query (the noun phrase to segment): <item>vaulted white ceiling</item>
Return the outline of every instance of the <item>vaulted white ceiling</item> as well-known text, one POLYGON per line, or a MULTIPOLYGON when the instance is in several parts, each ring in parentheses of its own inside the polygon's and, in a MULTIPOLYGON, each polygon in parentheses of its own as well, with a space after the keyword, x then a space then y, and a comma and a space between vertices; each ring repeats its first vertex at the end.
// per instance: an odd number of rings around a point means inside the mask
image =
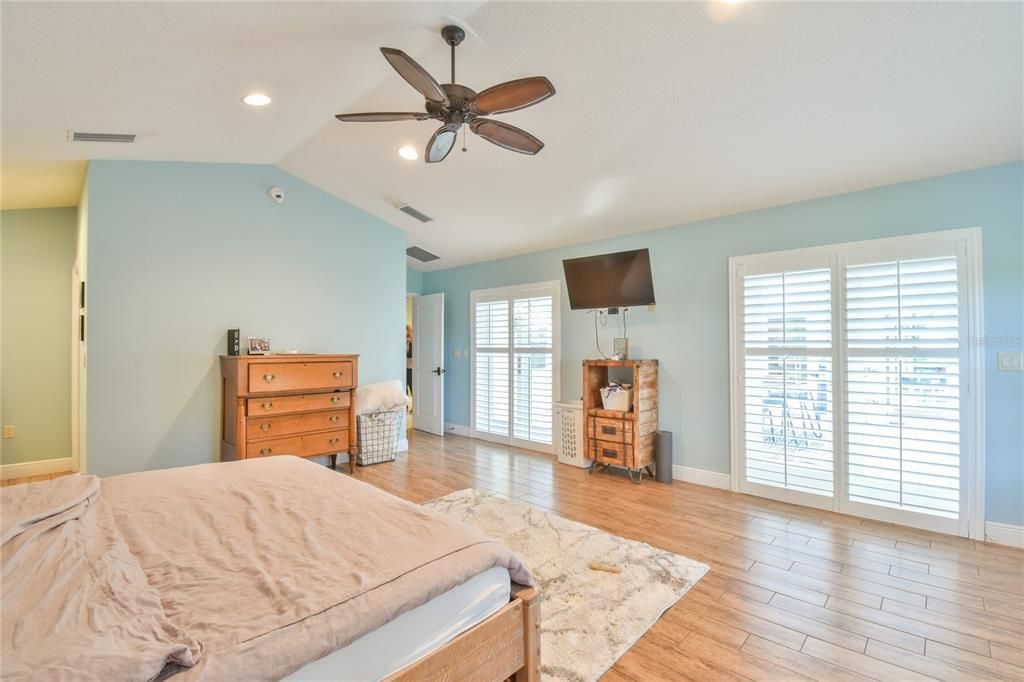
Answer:
POLYGON ((773 3, 750 0, 744 3, 483 3, 3 2, 2 9, 2 153, 5 164, 104 158, 272 163, 406 230, 410 242, 444 257, 428 267, 442 267, 1024 158, 1022 150, 1022 5, 1018 3, 773 3), (377 47, 394 46, 411 54, 442 82, 448 79, 448 50, 436 32, 446 23, 459 23, 470 34, 457 53, 457 80, 477 90, 512 78, 546 74, 558 90, 554 99, 499 118, 534 133, 548 145, 536 158, 508 152, 470 135, 467 154, 456 149, 444 163, 407 162, 396 154, 404 143, 423 149, 436 123, 340 124, 332 116, 340 111, 419 111, 423 100, 387 66, 377 47), (67 142, 68 129, 141 133, 134 146, 67 142), (239 98, 252 90, 269 93, 274 102, 263 110, 246 107, 239 98), (406 202, 435 218, 423 225, 395 209, 406 202))

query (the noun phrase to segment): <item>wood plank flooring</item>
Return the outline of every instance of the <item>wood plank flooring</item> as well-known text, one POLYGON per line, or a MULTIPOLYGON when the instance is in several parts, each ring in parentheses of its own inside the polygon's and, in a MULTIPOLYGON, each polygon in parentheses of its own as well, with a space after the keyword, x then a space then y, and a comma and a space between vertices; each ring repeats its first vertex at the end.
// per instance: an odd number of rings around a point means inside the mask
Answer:
POLYGON ((72 472, 58 472, 56 473, 46 474, 27 477, 9 478, 11 479, 0 480, 0 487, 4 487, 32 482, 52 480, 52 479, 67 475, 72 472))
POLYGON ((693 680, 1024 680, 1024 551, 814 510, 684 483, 632 485, 624 476, 586 471, 562 465, 549 456, 455 436, 440 438, 416 432, 410 438, 410 453, 401 453, 395 462, 357 468, 355 477, 417 503, 469 487, 503 494, 618 535, 643 541, 706 563, 713 569, 629 650, 605 676, 606 681, 693 680))
MULTIPOLYGON (((586 471, 559 464, 550 456, 455 436, 440 438, 416 432, 410 436, 410 451, 393 462, 357 468, 355 477, 417 503, 469 487, 500 493, 621 536, 640 540, 709 564, 711 571, 634 645, 603 678, 608 682, 643 682, 663 680, 938 680, 957 682, 980 680, 1024 680, 1024 551, 784 504, 685 483, 632 485, 624 476, 586 471)), ((3 480, 5 486, 62 475, 3 480)))

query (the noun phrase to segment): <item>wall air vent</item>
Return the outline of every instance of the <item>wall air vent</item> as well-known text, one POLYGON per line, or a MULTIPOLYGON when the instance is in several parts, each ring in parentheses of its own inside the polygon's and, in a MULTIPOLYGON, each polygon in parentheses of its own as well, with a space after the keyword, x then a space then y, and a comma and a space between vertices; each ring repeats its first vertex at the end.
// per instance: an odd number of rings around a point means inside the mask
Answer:
POLYGON ((70 131, 69 140, 76 142, 94 142, 117 143, 134 143, 137 135, 133 133, 105 133, 78 131, 70 131))
POLYGON ((407 256, 411 257, 422 262, 428 262, 440 259, 440 257, 418 246, 413 246, 408 248, 407 249, 407 256))
POLYGON ((434 220, 429 216, 406 204, 398 207, 398 210, 411 216, 424 223, 434 220))

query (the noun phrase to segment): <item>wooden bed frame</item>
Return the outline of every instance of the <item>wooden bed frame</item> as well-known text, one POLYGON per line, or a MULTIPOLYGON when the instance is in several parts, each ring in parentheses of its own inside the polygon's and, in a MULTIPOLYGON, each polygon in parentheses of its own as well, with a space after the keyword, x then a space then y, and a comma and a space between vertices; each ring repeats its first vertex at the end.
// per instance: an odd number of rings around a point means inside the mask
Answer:
POLYGON ((426 657, 385 678, 385 682, 411 682, 423 680, 457 681, 471 679, 497 682, 512 677, 518 682, 540 682, 540 603, 538 590, 513 584, 512 600, 497 612, 426 657))

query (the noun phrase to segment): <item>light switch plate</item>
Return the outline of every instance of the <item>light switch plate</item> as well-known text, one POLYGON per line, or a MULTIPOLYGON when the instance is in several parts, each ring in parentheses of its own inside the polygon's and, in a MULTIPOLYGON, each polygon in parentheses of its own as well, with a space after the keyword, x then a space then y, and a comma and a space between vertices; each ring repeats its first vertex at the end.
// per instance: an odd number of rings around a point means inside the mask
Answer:
POLYGON ((2 436, 4 439, 13 438, 15 437, 15 425, 3 425, 2 430, 2 436))
POLYGON ((997 352, 997 370, 1003 372, 1020 372, 1024 371, 1024 353, 1018 352, 997 352))

